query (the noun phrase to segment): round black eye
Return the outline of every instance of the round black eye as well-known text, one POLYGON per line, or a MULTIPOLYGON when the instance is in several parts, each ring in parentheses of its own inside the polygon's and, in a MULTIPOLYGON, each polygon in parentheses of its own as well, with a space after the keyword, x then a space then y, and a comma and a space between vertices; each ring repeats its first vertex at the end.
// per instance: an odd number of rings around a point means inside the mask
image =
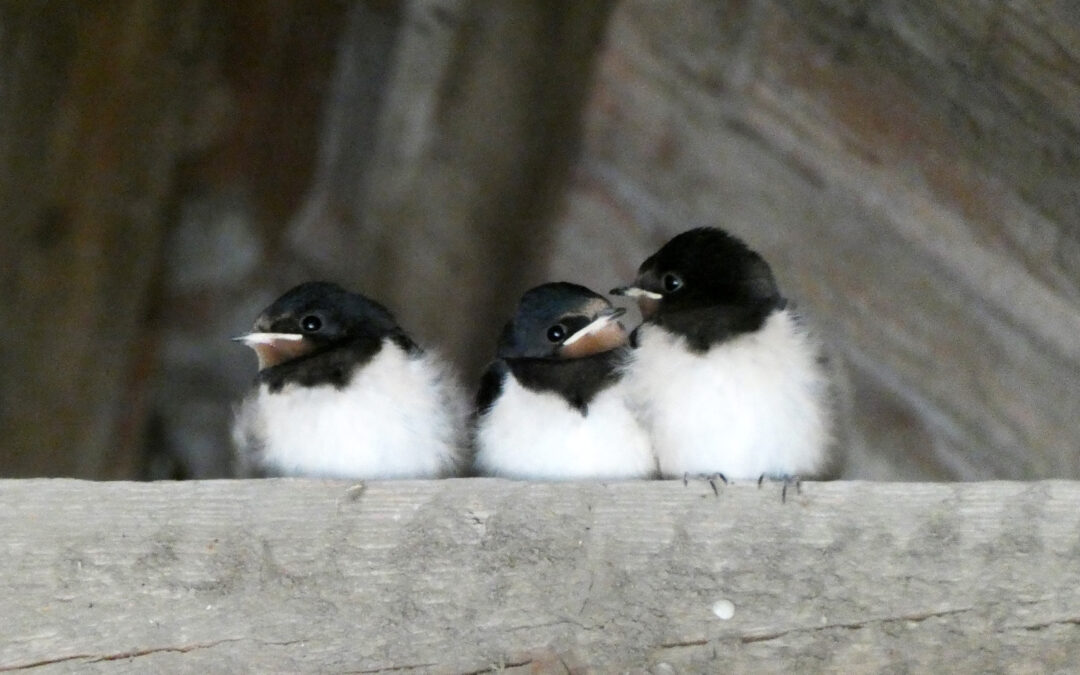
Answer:
POLYGON ((310 315, 302 318, 300 323, 302 330, 309 333, 318 331, 322 326, 322 321, 316 316, 310 315))
POLYGON ((566 336, 566 328, 561 324, 556 324, 548 329, 547 334, 547 338, 552 342, 561 342, 566 336))
POLYGON ((664 274, 661 281, 664 291, 670 293, 679 290, 683 285, 683 281, 677 274, 669 272, 664 274))

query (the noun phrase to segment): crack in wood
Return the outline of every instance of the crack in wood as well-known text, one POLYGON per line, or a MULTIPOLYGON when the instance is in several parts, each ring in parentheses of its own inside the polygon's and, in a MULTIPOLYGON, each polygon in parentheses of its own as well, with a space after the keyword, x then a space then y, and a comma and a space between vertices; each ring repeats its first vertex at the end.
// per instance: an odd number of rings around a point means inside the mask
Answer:
POLYGON ((588 587, 584 595, 582 603, 577 613, 579 617, 582 616, 586 607, 589 602, 595 581, 595 573, 590 570, 590 579, 588 587))
POLYGON ((482 675, 486 673, 499 672, 506 669, 527 666, 533 663, 533 659, 511 662, 503 662, 491 665, 483 669, 470 671, 462 671, 457 675, 482 675))
POLYGON ((744 635, 739 638, 741 643, 746 644, 769 641, 793 634, 808 632, 816 632, 835 629, 858 630, 874 625, 899 621, 918 623, 934 618, 939 618, 968 612, 974 610, 973 606, 965 608, 935 612, 870 619, 864 621, 828 624, 810 627, 798 627, 761 635, 744 635))
MULTIPOLYGON (((87 663, 96 663, 134 658, 160 653, 186 653, 202 649, 208 649, 224 644, 252 640, 252 638, 227 638, 216 641, 179 646, 158 647, 120 652, 112 654, 78 654, 13 665, 0 665, 0 672, 7 672, 37 668, 64 662, 81 660, 87 663)), ((256 640, 261 646, 288 646, 308 641, 305 639, 275 642, 256 640)))
POLYGON ((554 621, 538 624, 529 624, 516 626, 512 626, 500 629, 500 632, 507 633, 516 632, 524 630, 533 630, 563 625, 568 625, 576 627, 581 630, 586 632, 592 630, 590 627, 571 619, 560 619, 554 621))
POLYGON ((1043 623, 1019 626, 1015 627, 1028 631, 1034 632, 1061 625, 1071 625, 1080 626, 1080 617, 1070 617, 1072 618, 1061 619, 1043 623))
MULTIPOLYGON (((957 609, 880 618, 857 622, 836 623, 810 627, 798 627, 766 634, 740 636, 739 640, 743 645, 773 640, 800 633, 837 629, 852 630, 859 630, 870 626, 897 621, 920 623, 935 618, 940 618, 970 612, 976 608, 969 607, 957 609)), ((1071 617, 1037 624, 1015 626, 1014 628, 1029 631, 1037 631, 1059 625, 1073 625, 1080 626, 1080 617, 1071 617)), ((711 643, 709 639, 700 639, 661 643, 657 649, 672 649, 707 646, 711 643)), ((1033 604, 1040 601, 1030 601, 1023 604, 1033 604)))
POLYGON ((114 654, 98 656, 88 662, 92 663, 121 660, 140 657, 160 653, 187 653, 195 650, 212 648, 218 645, 242 641, 244 638, 228 638, 226 639, 204 643, 196 643, 189 645, 174 647, 159 647, 137 650, 132 650, 114 654))
POLYGON ((371 675, 381 673, 399 672, 409 670, 414 670, 422 668, 430 668, 439 665, 438 663, 423 663, 419 664, 411 664, 399 666, 391 666, 351 671, 343 671, 349 675, 371 675))
POLYGON ((0 666, 0 672, 6 672, 31 669, 74 660, 81 660, 94 658, 94 654, 79 654, 42 660, 23 664, 8 665, 0 666))
POLYGON ((693 640, 674 642, 663 643, 659 645, 659 649, 673 649, 689 647, 706 646, 710 643, 708 639, 700 639, 698 640, 693 640))

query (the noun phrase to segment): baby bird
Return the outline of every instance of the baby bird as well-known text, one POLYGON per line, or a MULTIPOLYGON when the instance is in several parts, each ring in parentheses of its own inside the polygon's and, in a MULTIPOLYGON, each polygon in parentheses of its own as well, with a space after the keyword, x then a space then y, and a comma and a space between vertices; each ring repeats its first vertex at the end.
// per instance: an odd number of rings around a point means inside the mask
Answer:
POLYGON ((482 475, 539 480, 612 479, 648 478, 655 474, 655 459, 646 433, 629 410, 620 381, 620 365, 627 355, 627 334, 617 320, 625 310, 613 308, 605 298, 580 285, 562 282, 540 285, 523 294, 513 319, 505 326, 498 344, 496 360, 485 371, 477 399, 477 411, 475 471, 482 475))
POLYGON ((677 235, 640 266, 635 282, 610 292, 637 298, 644 320, 632 335, 633 358, 626 368, 626 382, 637 410, 650 431, 661 474, 669 478, 694 474, 719 475, 734 480, 778 479, 788 481, 820 474, 827 467, 832 428, 829 384, 819 346, 782 297, 767 262, 737 238, 716 228, 699 228, 677 235))
POLYGON ((310 282, 294 287, 269 306, 256 320, 253 332, 235 339, 255 349, 259 369, 254 388, 237 409, 233 432, 240 476, 272 475, 384 479, 433 478, 457 475, 462 468, 466 413, 460 392, 444 363, 416 345, 384 306, 332 283, 310 282))

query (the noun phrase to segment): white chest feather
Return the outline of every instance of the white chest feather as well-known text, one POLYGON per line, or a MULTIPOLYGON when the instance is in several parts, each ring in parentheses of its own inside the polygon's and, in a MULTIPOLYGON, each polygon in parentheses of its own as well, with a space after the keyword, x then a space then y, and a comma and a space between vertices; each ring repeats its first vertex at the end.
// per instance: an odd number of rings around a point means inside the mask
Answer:
POLYGON ((599 392, 588 405, 588 413, 584 416, 559 396, 550 392, 536 392, 521 386, 513 376, 508 376, 500 395, 493 406, 480 420, 476 436, 476 468, 481 474, 532 480, 618 479, 646 478, 655 474, 656 465, 647 434, 629 410, 621 382, 599 392))
POLYGON ((464 404, 456 384, 437 359, 427 354, 412 357, 388 340, 372 360, 355 373, 349 384, 341 390, 329 385, 306 387, 289 384, 273 393, 264 384, 240 406, 233 436, 245 461, 276 474, 344 478, 426 478, 457 474, 464 433, 464 404))
POLYGON ((638 334, 639 347, 627 369, 626 380, 636 407, 650 431, 662 476, 680 477, 687 473, 721 473, 733 480, 756 480, 759 476, 812 475, 824 468, 832 435, 827 376, 818 361, 818 347, 786 310, 772 314, 758 332, 737 337, 698 355, 687 349, 685 340, 653 325, 643 325, 638 334))

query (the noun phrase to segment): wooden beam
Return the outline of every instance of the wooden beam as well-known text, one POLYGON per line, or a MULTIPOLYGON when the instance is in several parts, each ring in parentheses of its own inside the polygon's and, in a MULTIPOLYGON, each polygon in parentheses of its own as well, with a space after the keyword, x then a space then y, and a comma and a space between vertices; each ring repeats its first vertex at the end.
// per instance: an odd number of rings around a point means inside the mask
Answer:
POLYGON ((642 670, 655 672, 834 671, 1051 671, 1075 666, 1080 649, 1080 482, 934 484, 833 482, 806 484, 783 504, 776 484, 720 486, 718 496, 702 481, 542 484, 485 479, 357 484, 285 480, 167 483, 95 483, 66 480, 0 481, 0 617, 0 670, 185 672, 206 671, 372 672, 391 671, 479 672, 494 668, 540 672, 642 670))

